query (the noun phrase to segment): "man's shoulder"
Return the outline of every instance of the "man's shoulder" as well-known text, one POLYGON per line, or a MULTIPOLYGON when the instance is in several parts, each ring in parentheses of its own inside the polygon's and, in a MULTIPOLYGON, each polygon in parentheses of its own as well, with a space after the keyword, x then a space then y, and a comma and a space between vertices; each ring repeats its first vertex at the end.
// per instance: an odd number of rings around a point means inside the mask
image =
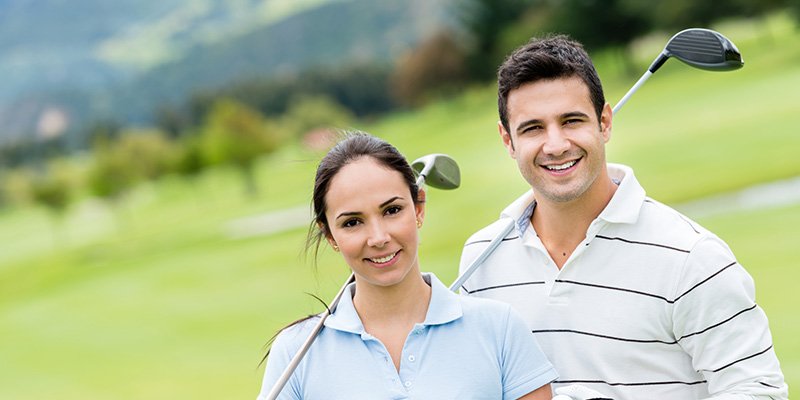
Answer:
POLYGON ((669 229, 667 230, 685 235, 698 237, 710 234, 710 232, 701 225, 676 209, 651 198, 647 197, 644 201, 640 217, 641 219, 641 224, 649 227, 658 226, 669 229))
POLYGON ((483 243, 483 242, 487 243, 503 232, 508 228, 509 224, 513 224, 515 221, 509 217, 501 217, 501 218, 480 229, 471 235, 465 242, 465 246, 468 246, 472 244, 483 243))

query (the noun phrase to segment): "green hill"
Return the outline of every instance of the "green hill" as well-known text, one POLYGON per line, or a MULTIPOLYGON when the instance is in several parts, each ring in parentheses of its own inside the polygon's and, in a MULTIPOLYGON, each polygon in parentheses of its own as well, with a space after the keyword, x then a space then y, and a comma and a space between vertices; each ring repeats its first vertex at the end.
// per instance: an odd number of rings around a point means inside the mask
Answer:
MULTIPOLYGON (((265 186, 261 199, 243 198, 235 170, 213 169, 193 182, 169 178, 140 188, 117 209, 90 200, 74 206, 62 222, 54 224, 45 211, 35 208, 0 211, 0 342, 0 386, 3 397, 21 399, 252 398, 258 391, 262 371, 256 368, 266 341, 279 327, 305 314, 319 311, 322 307, 304 291, 330 299, 349 273, 337 254, 323 250, 316 267, 300 255, 305 233, 300 227, 267 236, 233 239, 226 235, 229 221, 309 203, 313 172, 320 155, 289 147, 261 162, 258 176, 265 186)), ((737 43, 747 62, 743 70, 727 73, 707 73, 670 60, 631 100, 615 119, 609 150, 609 160, 631 165, 650 195, 670 204, 800 174, 800 137, 791 123, 800 103, 800 34, 786 18, 780 16, 764 21, 743 21, 715 27, 737 43)), ((497 136, 494 87, 471 88, 457 98, 358 127, 390 140, 411 159, 433 152, 448 153, 458 161, 464 181, 457 191, 429 191, 421 248, 422 269, 436 272, 446 283, 454 280, 461 245, 470 233, 495 219, 500 209, 526 187, 512 160, 508 158, 497 136)), ((728 241, 740 261, 755 278, 758 300, 769 316, 776 350, 794 396, 800 383, 800 319, 797 312, 800 296, 791 286, 800 276, 796 266, 800 204, 761 210, 728 213, 699 221, 728 241)), ((613 57, 595 53, 609 99, 618 99, 637 78, 622 75, 613 57)), ((639 62, 643 71, 667 39, 663 34, 642 47, 639 62)))

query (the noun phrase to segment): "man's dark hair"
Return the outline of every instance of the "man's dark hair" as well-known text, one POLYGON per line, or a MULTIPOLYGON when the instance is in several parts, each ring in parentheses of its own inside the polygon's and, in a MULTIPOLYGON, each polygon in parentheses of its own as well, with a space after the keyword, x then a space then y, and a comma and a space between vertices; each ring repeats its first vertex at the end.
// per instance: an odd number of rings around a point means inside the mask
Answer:
POLYGON ((498 109, 501 122, 506 131, 510 132, 507 103, 510 92, 525 84, 539 81, 578 76, 587 86, 599 121, 605 101, 601 82, 592 62, 582 45, 565 35, 550 35, 542 38, 534 38, 508 56, 498 70, 498 109))

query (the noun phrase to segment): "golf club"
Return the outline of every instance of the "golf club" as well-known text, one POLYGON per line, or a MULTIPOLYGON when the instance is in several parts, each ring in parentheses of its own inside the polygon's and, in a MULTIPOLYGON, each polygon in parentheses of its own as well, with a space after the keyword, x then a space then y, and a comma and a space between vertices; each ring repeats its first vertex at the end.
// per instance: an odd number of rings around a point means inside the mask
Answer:
MULTIPOLYGON (((421 188, 425 184, 438 189, 449 190, 458 188, 460 184, 460 171, 456 162, 450 157, 444 154, 429 154, 414 161, 411 165, 417 175, 416 185, 421 188)), ((335 309, 347 286, 355 280, 355 275, 351 274, 332 301, 329 308, 320 314, 319 320, 303 344, 288 365, 267 396, 267 400, 275 400, 322 329, 327 318, 335 309)))
MULTIPOLYGON (((712 30, 700 28, 690 28, 679 32, 670 38, 666 46, 644 74, 613 108, 613 114, 616 114, 638 88, 672 56, 692 67, 712 71, 728 71, 741 68, 744 64, 740 52, 732 42, 720 33, 712 30)), ((514 222, 512 218, 489 243, 485 249, 479 254, 449 288, 453 291, 459 290, 464 283, 482 264, 495 250, 500 243, 513 230, 514 222)))
POLYGON ((744 63, 740 52, 732 42, 720 33, 712 30, 700 28, 690 28, 677 33, 669 41, 644 74, 613 108, 613 113, 616 114, 619 110, 649 77, 654 74, 671 56, 692 67, 712 71, 728 71, 741 68, 744 63))

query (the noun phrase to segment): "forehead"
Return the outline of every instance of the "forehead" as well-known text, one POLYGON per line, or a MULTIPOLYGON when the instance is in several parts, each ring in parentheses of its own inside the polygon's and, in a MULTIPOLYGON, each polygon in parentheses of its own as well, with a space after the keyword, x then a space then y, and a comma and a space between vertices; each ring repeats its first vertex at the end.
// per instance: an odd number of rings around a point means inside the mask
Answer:
POLYGON ((591 116, 595 114, 588 87, 577 75, 570 77, 542 80, 525 84, 509 92, 508 101, 509 120, 512 126, 514 120, 526 120, 578 111, 583 112, 591 116))
POLYGON ((332 179, 325 197, 328 212, 343 211, 365 211, 369 208, 377 207, 388 199, 397 196, 408 199, 410 195, 410 190, 401 173, 379 162, 373 158, 366 156, 351 162, 341 168, 332 179))

